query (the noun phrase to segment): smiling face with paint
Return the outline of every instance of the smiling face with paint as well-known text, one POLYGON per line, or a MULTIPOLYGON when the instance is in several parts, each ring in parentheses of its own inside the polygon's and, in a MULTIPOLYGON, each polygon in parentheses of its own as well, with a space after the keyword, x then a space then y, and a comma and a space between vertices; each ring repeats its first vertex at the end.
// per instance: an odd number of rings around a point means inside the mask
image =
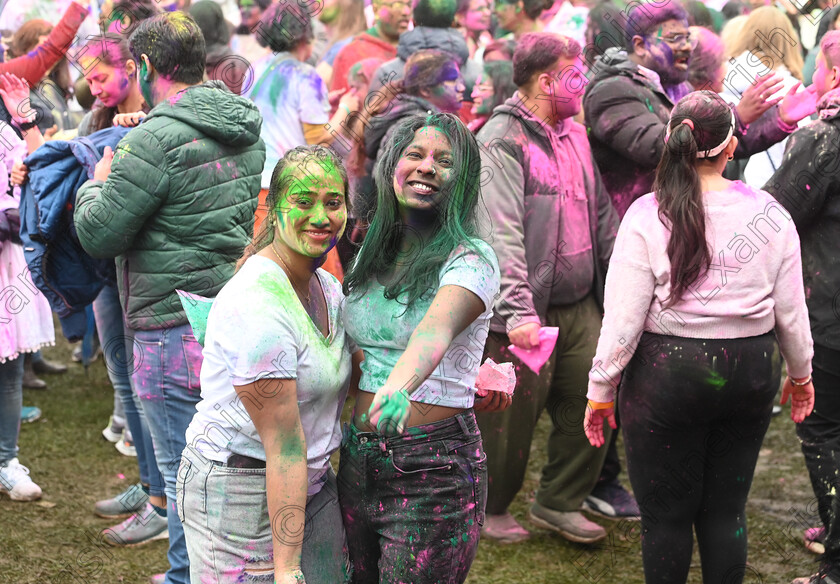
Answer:
POLYGON ((662 22, 658 27, 643 38, 640 36, 634 37, 634 52, 639 58, 643 66, 654 71, 659 75, 663 86, 667 87, 677 85, 687 80, 692 49, 690 32, 686 21, 672 19, 662 22))
POLYGON ((453 159, 450 142, 445 133, 437 127, 426 126, 416 130, 414 138, 405 149, 397 163, 394 173, 393 185, 399 208, 403 214, 410 210, 429 210, 435 208, 441 201, 441 192, 454 174, 453 159))
POLYGON ((293 166, 276 179, 290 184, 275 208, 276 218, 275 241, 297 254, 312 258, 324 256, 337 243, 344 231, 346 225, 347 213, 344 182, 338 170, 328 159, 315 160, 311 159, 300 165, 293 166))

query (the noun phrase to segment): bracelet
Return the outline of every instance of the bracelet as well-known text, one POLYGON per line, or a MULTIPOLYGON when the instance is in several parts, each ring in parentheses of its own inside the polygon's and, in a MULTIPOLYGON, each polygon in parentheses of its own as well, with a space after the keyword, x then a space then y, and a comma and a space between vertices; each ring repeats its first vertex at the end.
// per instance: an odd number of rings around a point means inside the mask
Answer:
POLYGON ((350 109, 347 105, 343 103, 339 103, 339 107, 343 107, 348 117, 351 115, 352 115, 352 111, 350 109))
POLYGON ((594 410, 608 409, 614 407, 614 401, 606 402, 596 402, 588 399, 587 405, 594 410))
POLYGON ((28 121, 16 118, 12 118, 12 124, 22 131, 27 131, 37 126, 37 120, 33 117, 32 121, 28 121))
POLYGON ((805 380, 801 382, 797 382, 794 378, 789 376, 790 381, 792 385, 797 386, 799 387, 808 385, 812 380, 812 375, 809 374, 809 375, 805 380))

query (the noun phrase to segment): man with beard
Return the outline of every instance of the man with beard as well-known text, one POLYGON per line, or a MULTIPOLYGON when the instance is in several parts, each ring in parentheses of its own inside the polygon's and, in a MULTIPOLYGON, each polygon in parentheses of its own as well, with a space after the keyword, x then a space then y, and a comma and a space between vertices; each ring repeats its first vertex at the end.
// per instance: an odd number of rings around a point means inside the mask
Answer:
MULTIPOLYGON (((686 11, 674 1, 660 6, 654 3, 636 4, 627 13, 623 13, 626 50, 613 48, 597 59, 592 70, 594 77, 586 89, 583 106, 592 151, 599 166, 604 184, 621 218, 636 198, 651 191, 656 167, 662 155, 666 126, 674 104, 693 89, 687 81, 692 45, 686 11)), ((750 107, 736 109, 736 135, 740 141, 734 157, 739 158, 759 152, 780 141, 797 128, 796 122, 814 112, 812 93, 789 94, 776 106, 778 100, 768 99, 779 89, 771 75, 754 82, 742 95, 742 100, 750 102, 750 107), (742 117, 749 111, 750 119, 742 117)), ((612 23, 621 26, 615 19, 612 23)))
POLYGON ((666 124, 675 103, 691 90, 687 80, 691 47, 687 12, 675 1, 662 4, 639 4, 630 11, 625 24, 626 51, 610 50, 596 63, 593 79, 587 88, 583 105, 592 150, 602 174, 602 179, 621 218, 635 198, 651 191, 655 169, 661 157, 666 124))

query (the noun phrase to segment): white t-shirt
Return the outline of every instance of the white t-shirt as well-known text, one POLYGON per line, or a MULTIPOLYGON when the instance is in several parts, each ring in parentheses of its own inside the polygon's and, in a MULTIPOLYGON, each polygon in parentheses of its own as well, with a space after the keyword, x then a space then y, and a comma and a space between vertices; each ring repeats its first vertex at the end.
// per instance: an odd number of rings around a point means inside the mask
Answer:
MULTIPOLYGON (((224 462, 232 452, 265 461, 266 455, 258 433, 234 388, 267 379, 294 379, 306 447, 310 495, 318 492, 331 455, 340 445, 339 419, 348 390, 351 368, 351 355, 340 312, 343 296, 339 282, 322 268, 316 271, 323 289, 329 314, 330 334, 325 339, 303 308, 284 270, 272 260, 253 255, 220 291, 209 313, 201 373, 201 401, 186 434, 187 447, 210 460, 224 462)), ((256 399, 271 399, 257 391, 256 399)))
POLYGON ((294 58, 289 53, 285 52, 277 55, 255 83, 248 96, 256 105, 264 117, 260 134, 266 146, 266 160, 262 176, 261 188, 269 189, 271 176, 277 163, 287 151, 295 147, 306 145, 302 124, 325 125, 329 122, 330 107, 327 88, 322 79, 313 67, 294 58))
MULTIPOLYGON (((475 392, 474 383, 481 360, 492 314, 492 308, 500 286, 500 273, 495 253, 488 244, 480 240, 472 240, 473 245, 481 251, 481 255, 463 245, 454 250, 440 270, 439 286, 456 285, 475 293, 484 303, 485 311, 452 342, 439 365, 419 388, 411 396, 411 401, 460 408, 472 408, 475 392)), ((361 366, 360 390, 375 393, 385 382, 406 348, 412 334, 426 314, 437 291, 431 291, 420 299, 409 309, 398 299, 385 299, 383 286, 373 280, 363 295, 351 293, 344 305, 344 316, 347 333, 364 352, 365 359, 361 366)))

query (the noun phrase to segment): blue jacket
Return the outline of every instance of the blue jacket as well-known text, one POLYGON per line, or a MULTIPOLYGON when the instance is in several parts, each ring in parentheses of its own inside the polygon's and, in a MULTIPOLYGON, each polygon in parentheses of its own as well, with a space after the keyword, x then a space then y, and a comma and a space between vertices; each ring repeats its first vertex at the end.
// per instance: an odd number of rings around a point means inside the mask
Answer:
POLYGON ((107 145, 116 150, 116 145, 130 129, 120 127, 104 129, 88 136, 67 141, 50 141, 39 148, 23 161, 29 169, 29 178, 22 191, 20 208, 21 232, 25 258, 30 270, 33 282, 44 294, 54 311, 58 314, 64 334, 71 342, 82 338, 87 328, 85 309, 96 297, 106 281, 115 281, 114 260, 94 259, 84 251, 79 242, 73 222, 73 214, 77 190, 85 182, 93 177, 94 169, 107 145))

